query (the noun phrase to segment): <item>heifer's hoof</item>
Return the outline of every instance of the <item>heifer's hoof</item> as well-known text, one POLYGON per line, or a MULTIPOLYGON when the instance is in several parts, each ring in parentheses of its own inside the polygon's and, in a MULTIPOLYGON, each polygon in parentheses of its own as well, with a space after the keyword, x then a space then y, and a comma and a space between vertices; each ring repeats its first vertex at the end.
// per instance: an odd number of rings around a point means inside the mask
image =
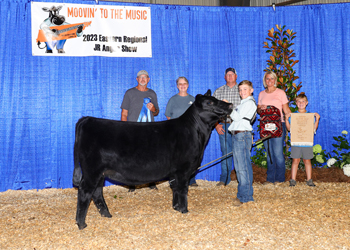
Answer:
POLYGON ((110 211, 100 211, 101 216, 104 217, 110 218, 113 216, 108 212, 110 211))
POLYGON ((136 186, 134 185, 130 185, 132 186, 127 186, 129 187, 129 191, 127 192, 134 192, 136 188, 136 186))
POLYGON ((77 223, 79 230, 81 230, 87 227, 87 225, 84 221, 84 223, 77 223))
POLYGON ((58 49, 58 51, 57 49, 58 53, 64 53, 66 52, 62 49, 58 49))
POLYGON ((46 53, 53 53, 52 50, 46 50, 46 53))
POLYGON ((159 189, 155 186, 157 185, 150 185, 149 188, 152 189, 157 190, 159 189))
POLYGON ((182 213, 183 213, 183 214, 188 212, 188 209, 186 208, 180 208, 178 207, 180 206, 176 205, 172 208, 174 208, 174 210, 178 211, 182 213))

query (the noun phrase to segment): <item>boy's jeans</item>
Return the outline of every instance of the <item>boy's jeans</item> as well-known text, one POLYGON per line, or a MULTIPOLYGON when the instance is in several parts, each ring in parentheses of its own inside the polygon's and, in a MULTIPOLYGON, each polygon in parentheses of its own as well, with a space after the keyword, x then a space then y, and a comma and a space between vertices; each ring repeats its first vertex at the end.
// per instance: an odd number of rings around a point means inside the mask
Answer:
POLYGON ((246 203, 244 202, 254 201, 253 196, 253 172, 251 162, 252 132, 241 132, 233 135, 233 156, 234 162, 238 183, 238 188, 237 197, 241 202, 246 203))

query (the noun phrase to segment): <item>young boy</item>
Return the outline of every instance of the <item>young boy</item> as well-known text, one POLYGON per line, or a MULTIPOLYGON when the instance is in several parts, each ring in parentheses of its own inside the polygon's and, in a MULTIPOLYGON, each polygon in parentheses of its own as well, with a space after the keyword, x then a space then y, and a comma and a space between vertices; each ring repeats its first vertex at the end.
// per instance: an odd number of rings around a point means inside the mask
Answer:
MULTIPOLYGON (((307 181, 306 183, 308 186, 315 187, 315 185, 311 179, 312 171, 311 159, 313 158, 313 146, 291 146, 291 158, 293 158, 292 163, 291 171, 291 175, 290 186, 296 186, 296 178, 297 172, 301 156, 303 160, 307 177, 307 181)), ((295 113, 307 113, 306 108, 308 104, 308 100, 305 94, 302 91, 296 98, 296 104, 299 110, 295 113)), ((286 124, 286 128, 290 131, 291 125, 291 114, 287 114, 285 120, 286 124)), ((318 113, 315 113, 314 131, 316 131, 318 127, 320 116, 318 113)))
POLYGON ((253 172, 251 162, 252 133, 253 129, 250 120, 255 114, 257 107, 253 97, 252 98, 253 89, 252 82, 245 80, 240 82, 238 86, 241 99, 241 103, 237 107, 230 115, 233 121, 228 129, 232 134, 233 157, 238 183, 237 198, 234 199, 233 206, 239 206, 250 201, 254 201, 253 196, 253 172))

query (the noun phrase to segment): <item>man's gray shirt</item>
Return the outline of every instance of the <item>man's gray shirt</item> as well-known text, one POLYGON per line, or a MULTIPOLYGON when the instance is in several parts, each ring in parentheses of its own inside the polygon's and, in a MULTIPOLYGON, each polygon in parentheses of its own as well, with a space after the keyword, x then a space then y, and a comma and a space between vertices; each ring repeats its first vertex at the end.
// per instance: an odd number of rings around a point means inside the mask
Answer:
MULTIPOLYGON (((151 89, 149 89, 146 91, 140 91, 135 87, 126 91, 121 105, 121 109, 124 109, 128 111, 128 115, 127 120, 137 122, 139 116, 142 108, 143 106, 144 98, 150 98, 151 101, 157 110, 159 110, 158 102, 156 93, 151 89)), ((151 120, 154 121, 154 117, 152 111, 151 114, 151 120)))

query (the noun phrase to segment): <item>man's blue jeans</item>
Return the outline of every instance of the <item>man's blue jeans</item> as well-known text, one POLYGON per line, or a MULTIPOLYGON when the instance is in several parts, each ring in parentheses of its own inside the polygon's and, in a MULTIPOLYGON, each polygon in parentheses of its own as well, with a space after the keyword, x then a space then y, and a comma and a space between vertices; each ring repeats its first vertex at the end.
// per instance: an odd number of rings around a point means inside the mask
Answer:
POLYGON ((196 183, 196 180, 194 175, 190 180, 189 183, 189 185, 196 183))
MULTIPOLYGON (((223 129, 225 130, 225 134, 223 135, 219 135, 220 144, 221 148, 222 156, 223 156, 231 152, 232 152, 232 134, 228 131, 228 127, 231 125, 228 123, 219 123, 223 125, 223 129), (226 135, 226 140, 225 138, 226 135)), ((231 156, 227 158, 226 158, 221 161, 221 169, 220 182, 222 182, 226 184, 227 185, 230 183, 231 179, 230 175, 233 168, 232 164, 233 160, 232 156, 231 156)))
POLYGON ((280 182, 284 182, 285 180, 285 160, 283 152, 284 143, 286 132, 286 130, 285 123, 282 123, 283 131, 282 137, 275 138, 271 138, 263 141, 264 146, 267 153, 267 181, 273 183, 277 181, 280 182), (269 149, 271 157, 271 159, 268 152, 268 151, 269 149), (271 164, 271 160, 272 158, 272 162, 271 164))
POLYGON ((252 134, 251 132, 241 132, 233 135, 233 154, 234 164, 238 182, 238 186, 237 197, 241 202, 246 203, 244 202, 254 201, 253 196, 253 173, 251 161, 252 134))

